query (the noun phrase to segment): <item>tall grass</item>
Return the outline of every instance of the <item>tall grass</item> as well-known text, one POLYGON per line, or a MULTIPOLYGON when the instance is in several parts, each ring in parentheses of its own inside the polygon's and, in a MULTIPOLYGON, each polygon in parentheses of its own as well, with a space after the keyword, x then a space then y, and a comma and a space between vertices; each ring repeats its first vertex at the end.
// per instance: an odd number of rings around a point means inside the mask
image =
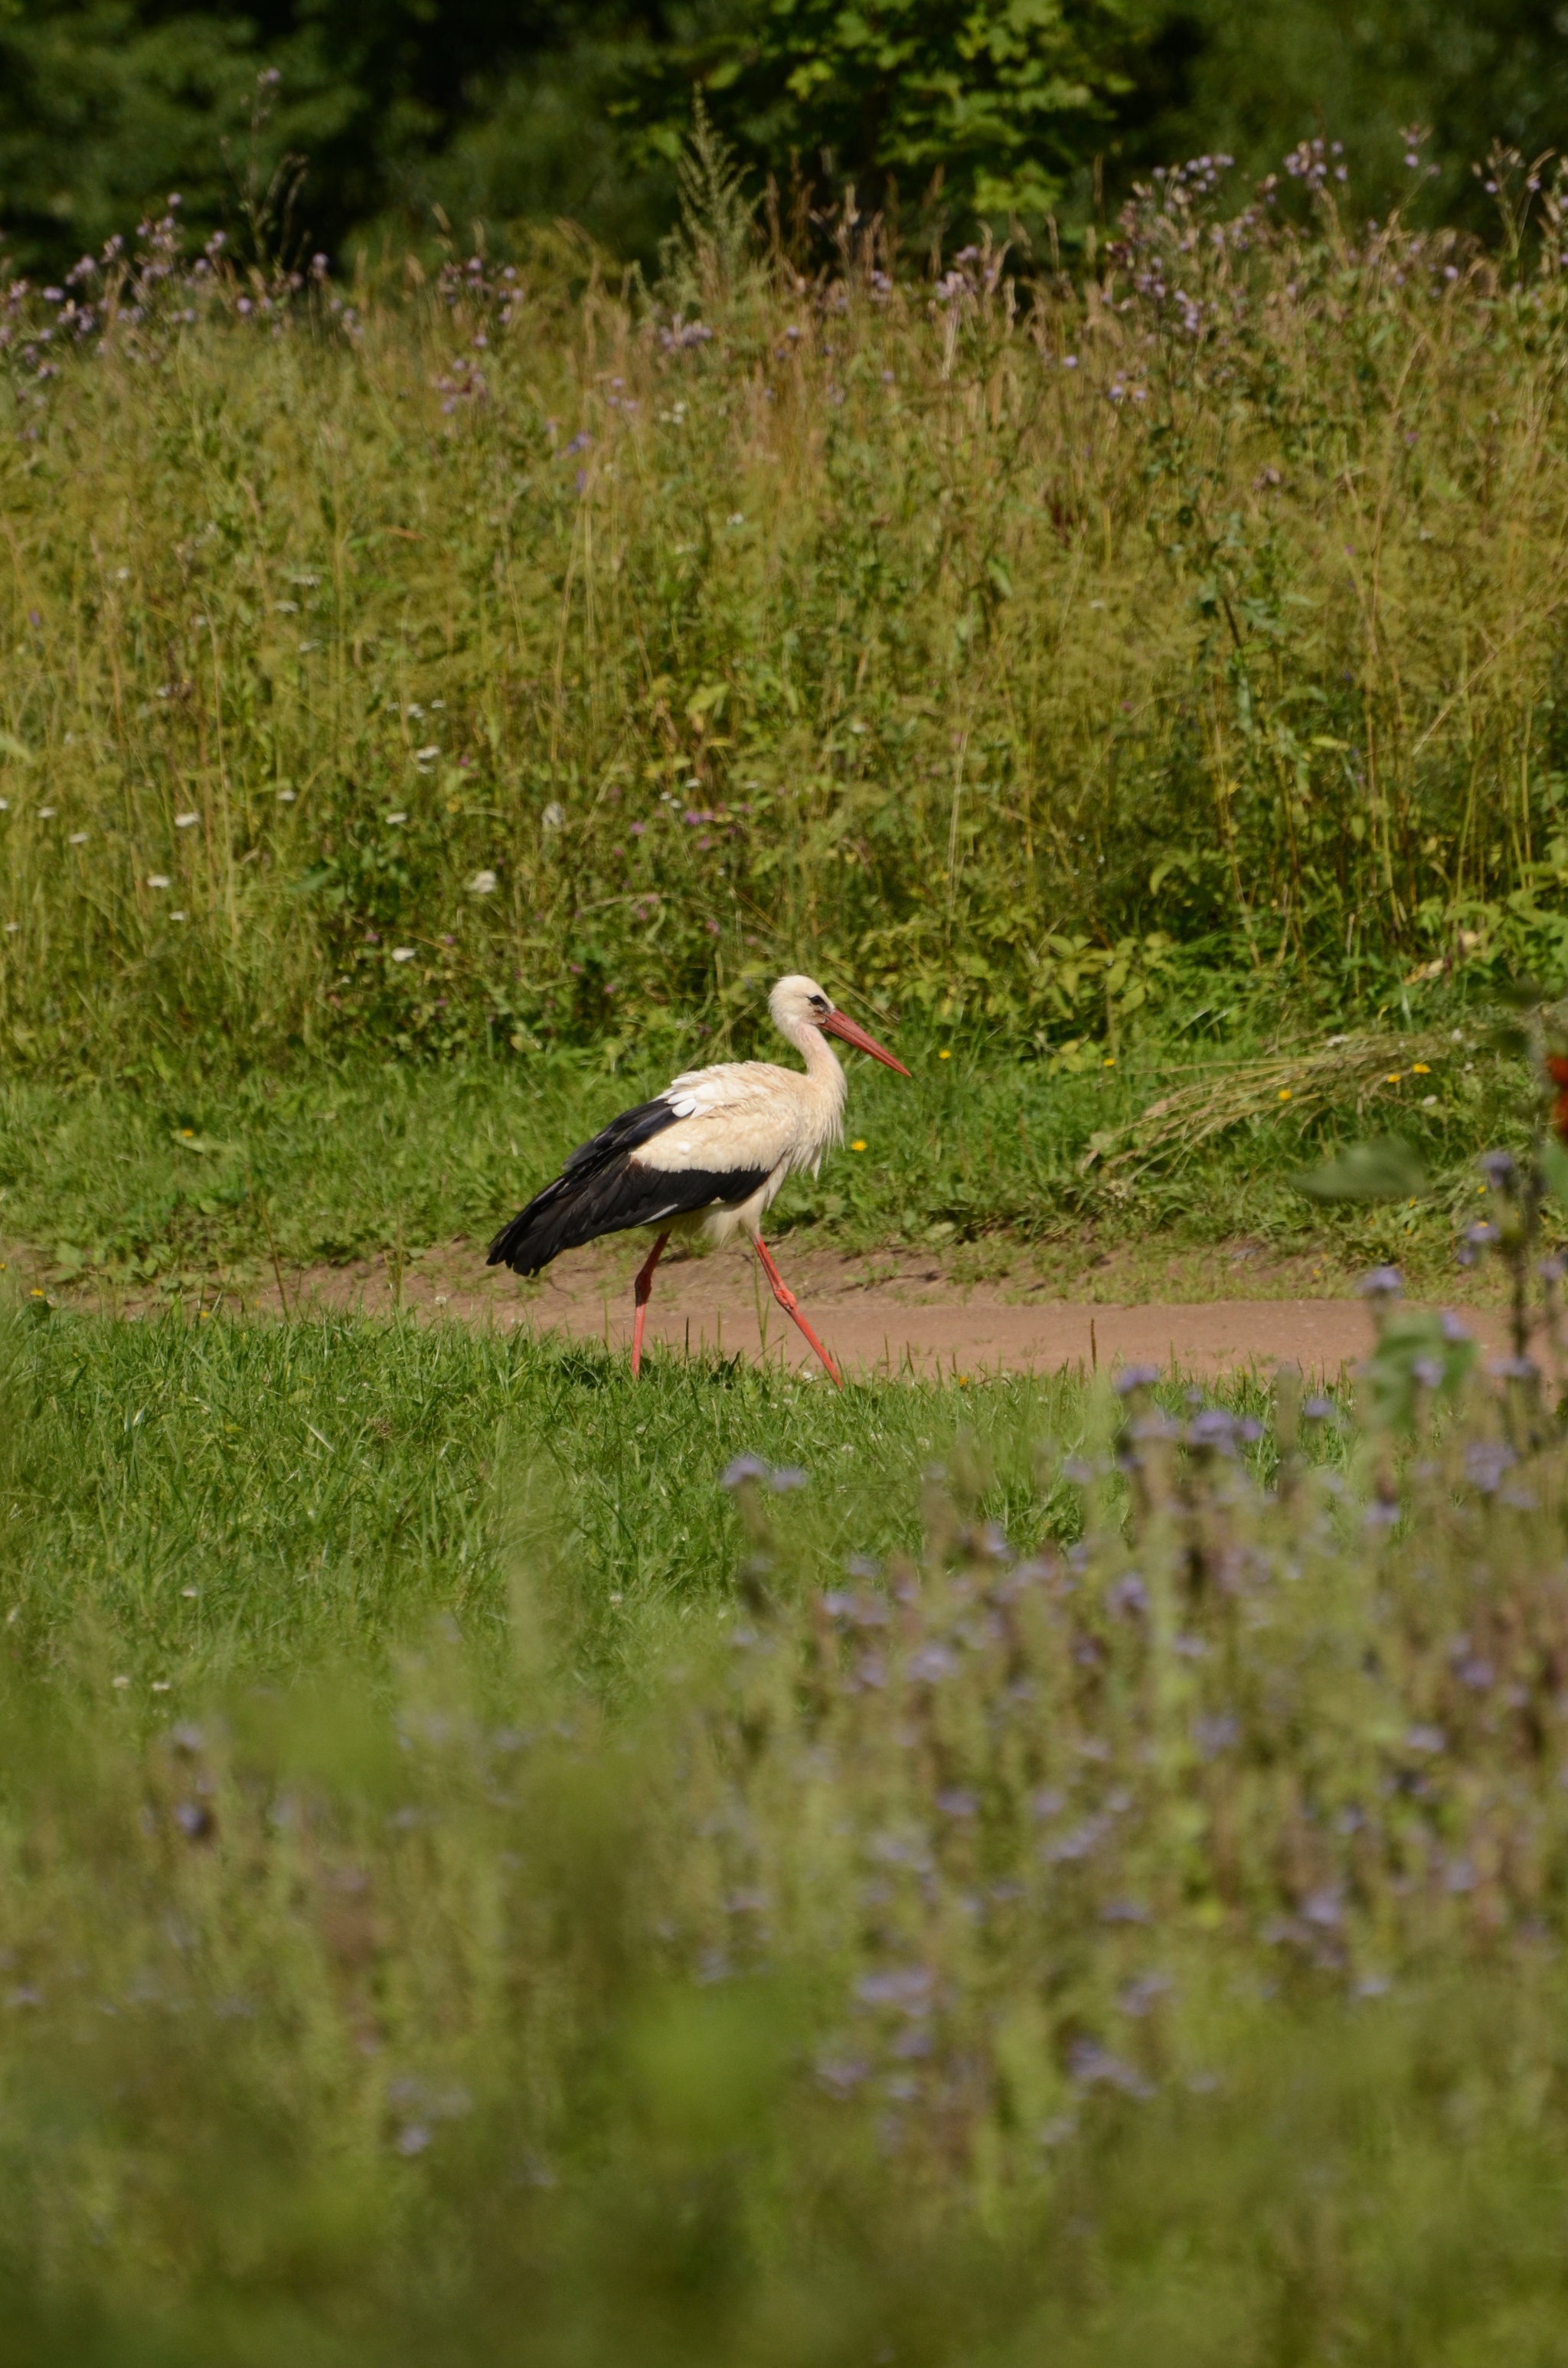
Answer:
POLYGON ((1308 1009, 1398 1003, 1407 977, 1470 954, 1560 967, 1564 922, 1562 287, 1556 197, 1504 180, 1512 235, 1493 254, 1444 231, 1342 220, 1324 158, 1293 159, 1311 211, 1227 199, 1216 167, 1187 167, 1140 197, 1085 280, 1015 277, 976 249, 922 277, 880 223, 840 222, 840 269, 811 282, 749 238, 743 208, 714 154, 658 302, 563 239, 500 268, 483 257, 337 290, 181 259, 175 219, 54 293, 12 286, 3 332, 18 425, 2 445, 0 1030, 7 1059, 99 1071, 368 1041, 394 1049, 524 1048, 548 1036, 727 1033, 761 973, 804 962, 850 992, 1062 1053, 1134 1030, 1164 996, 1214 1006, 1301 991, 1308 1009))
POLYGON ((1532 1366, 1477 1384, 1465 1344, 1384 1299, 1359 1429, 1288 1374, 1225 1406, 1134 1373, 1121 1388, 977 1391, 962 1429, 960 1392, 828 1393, 659 1363, 639 1391, 599 1360, 466 1349, 466 1397, 417 1336, 102 1326, 55 1318, 7 1333, 0 1586, 14 1600, 0 1633, 0 2271, 10 2358, 187 2361, 941 2362, 1556 2360, 1562 2322, 1564 1785, 1563 1447, 1532 1366), (244 1627, 240 1597, 266 1614, 256 1542, 176 1588, 155 1574, 60 1618, 73 1553, 36 1504, 87 1495, 112 1464, 105 1521, 128 1536, 137 1498, 196 1539, 189 1490, 165 1500, 160 1474, 205 1456, 210 1508, 278 1508, 312 1429, 327 1436, 277 1540, 301 1581, 347 1614, 386 1538, 358 1386, 380 1360, 384 1402, 420 1421, 379 1452, 435 1518, 423 1572, 416 1519, 402 1534, 404 1617, 244 1627), (618 1600, 531 1511, 527 1477, 576 1392, 578 1455, 637 1469, 640 1521, 613 1549, 661 1625, 631 1702, 598 1647, 618 1600), (515 1427, 493 1476, 491 1563, 479 1589, 450 1551, 475 1525, 430 1454, 442 1420, 477 1439, 498 1415, 515 1427), (145 1427, 110 1421, 110 1370, 152 1406, 145 1427), (852 1505, 839 1497, 840 1430, 869 1452, 852 1505), (15 1582, 53 1554, 56 1605, 15 1582), (233 1624, 227 1652, 195 1645, 205 1621, 233 1624), (888 1486, 918 1446, 925 1488, 888 1486), (680 1520, 704 1531, 680 1570, 680 1520))

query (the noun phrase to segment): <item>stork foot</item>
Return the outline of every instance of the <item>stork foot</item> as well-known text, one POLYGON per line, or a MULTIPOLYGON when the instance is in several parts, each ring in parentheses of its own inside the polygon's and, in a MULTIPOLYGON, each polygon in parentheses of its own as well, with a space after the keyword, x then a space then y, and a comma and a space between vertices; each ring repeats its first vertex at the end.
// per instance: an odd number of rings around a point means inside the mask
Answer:
POLYGON ((647 1258, 634 1280, 634 1317, 631 1358, 631 1371, 633 1380, 639 1378, 646 1307, 651 1294, 653 1272, 670 1237, 667 1231, 658 1235, 647 1258))
POLYGON ((775 1262, 759 1235, 753 1235, 754 1245, 776 1302, 790 1318, 795 1323, 837 1387, 843 1389, 842 1378, 836 1363, 800 1311, 798 1302, 784 1281, 775 1262))

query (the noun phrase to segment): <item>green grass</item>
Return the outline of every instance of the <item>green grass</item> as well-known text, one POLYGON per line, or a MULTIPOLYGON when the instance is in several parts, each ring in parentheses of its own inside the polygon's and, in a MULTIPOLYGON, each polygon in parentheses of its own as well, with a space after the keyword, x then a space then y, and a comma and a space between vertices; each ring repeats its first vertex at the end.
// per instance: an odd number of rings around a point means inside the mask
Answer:
MULTIPOLYGON (((1174 1257, 1246 1238, 1286 1253, 1320 1252, 1339 1280, 1374 1258, 1398 1258, 1430 1288, 1444 1288, 1457 1225, 1473 1212, 1475 1156, 1494 1142, 1517 1140, 1528 1081, 1487 1049, 1486 1030, 1461 1008, 1419 1077, 1399 1037, 1374 1037, 1374 1053, 1320 1095, 1281 1102, 1274 1078, 1238 1084, 1234 1064, 1268 1049, 1245 1036, 1199 1050, 1176 1034, 1142 1040, 1116 1061, 1070 1069, 1009 1057, 1000 1047, 905 1031, 898 1042, 915 1076, 904 1081, 863 1060, 853 1063, 846 1147, 788 1187, 774 1223, 844 1250, 920 1247, 964 1277, 1023 1260, 1068 1291, 1110 1249, 1174 1257), (1381 1127, 1404 1134, 1426 1160, 1432 1190, 1415 1209, 1325 1212, 1290 1190, 1289 1174, 1338 1142, 1381 1127), (1185 1085, 1235 1110, 1232 1124, 1203 1144, 1178 1138, 1125 1162, 1143 1110, 1185 1085), (1386 1082, 1392 1043, 1400 1082, 1386 1082)), ((289 1269, 414 1254, 462 1238, 477 1276, 492 1234, 608 1117, 668 1081, 668 1067, 562 1049, 519 1064, 306 1063, 234 1081, 173 1075, 135 1087, 17 1080, 0 1087, 0 1246, 45 1290, 82 1284, 99 1295, 232 1292, 243 1300, 272 1277, 271 1246, 289 1269)))
POLYGON ((1019 1383, 848 1390, 659 1357, 636 1387, 615 1360, 393 1324, 115 1323, 20 1311, 0 1335, 0 2293, 18 2362, 518 2362, 835 2367, 1123 2362, 1556 2362, 1568 2280, 1558 2207, 1568 2133, 1559 1933, 1568 1885, 1561 1701, 1562 1447, 1486 1386, 1404 1449, 1251 1384, 1230 1399, 1254 1437, 1183 1394, 1019 1383))
POLYGON ((438 1612, 451 1617, 483 1656, 498 1651, 507 1618, 506 1568, 519 1554, 557 1590, 575 1669, 596 1691, 636 1692, 685 1624, 729 1614, 740 1531, 719 1477, 737 1455, 755 1452, 812 1475, 793 1525, 807 1577, 831 1586, 849 1554, 912 1552, 920 1542, 920 1474, 964 1432, 995 1465, 989 1507, 1023 1534, 1048 1512, 1030 1456, 1039 1436, 1078 1437, 1085 1415, 1074 1387, 1017 1381, 983 1387, 830 1388, 744 1365, 652 1356, 645 1382, 631 1383, 622 1358, 437 1326, 324 1319, 284 1326, 165 1319, 126 1326, 58 1314, 14 1334, 6 1458, 9 1641, 40 1665, 88 1634, 144 1707, 151 1683, 166 1686, 174 1707, 238 1676, 295 1682, 335 1660, 381 1668, 438 1612))

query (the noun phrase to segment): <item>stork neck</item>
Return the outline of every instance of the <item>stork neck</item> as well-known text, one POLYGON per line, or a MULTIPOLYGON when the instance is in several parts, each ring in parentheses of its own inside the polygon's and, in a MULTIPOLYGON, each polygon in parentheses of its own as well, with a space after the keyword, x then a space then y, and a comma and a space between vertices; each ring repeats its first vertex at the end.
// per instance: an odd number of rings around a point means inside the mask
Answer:
POLYGON ((839 1060, 823 1031, 810 1022, 802 1020, 790 1024, 785 1032, 803 1058, 808 1076, 818 1086, 841 1100, 846 1093, 846 1080, 839 1060))

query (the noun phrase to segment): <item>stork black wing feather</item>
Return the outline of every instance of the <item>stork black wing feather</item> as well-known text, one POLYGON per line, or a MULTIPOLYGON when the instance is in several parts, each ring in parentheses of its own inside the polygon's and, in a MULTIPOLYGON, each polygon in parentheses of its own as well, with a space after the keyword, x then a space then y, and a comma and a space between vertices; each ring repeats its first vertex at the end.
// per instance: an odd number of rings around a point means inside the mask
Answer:
POLYGON ((563 1177, 607 1166, 617 1157, 631 1153, 677 1121, 678 1113, 666 1098, 661 1097, 619 1114, 598 1133, 569 1154, 563 1164, 563 1177))
POLYGON ((631 1154, 677 1120, 677 1113, 662 1099, 623 1113, 566 1159, 562 1172, 502 1230, 491 1246, 486 1263, 506 1265, 524 1276, 537 1273, 562 1252, 608 1234, 652 1224, 676 1214, 745 1200, 766 1180, 768 1169, 712 1170, 660 1168, 634 1162, 631 1154))

